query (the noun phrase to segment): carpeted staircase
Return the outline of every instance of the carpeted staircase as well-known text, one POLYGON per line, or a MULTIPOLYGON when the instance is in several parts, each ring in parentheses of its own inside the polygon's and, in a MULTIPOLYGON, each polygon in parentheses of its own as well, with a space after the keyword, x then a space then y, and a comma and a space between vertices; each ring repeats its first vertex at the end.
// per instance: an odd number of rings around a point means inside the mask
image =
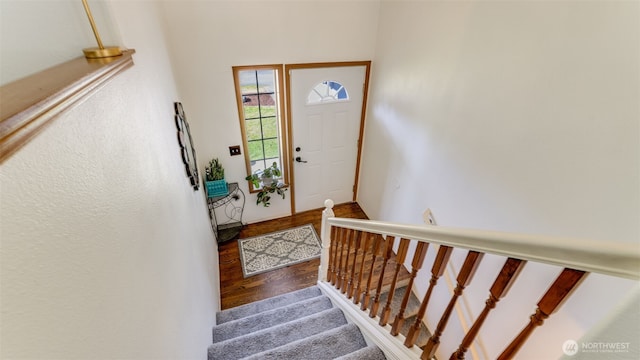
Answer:
POLYGON ((217 315, 217 324, 213 329, 213 343, 208 350, 208 360, 255 359, 330 359, 353 360, 357 359, 376 360, 386 359, 381 350, 374 345, 367 345, 357 326, 348 323, 341 310, 333 306, 329 298, 323 295, 317 286, 308 288, 256 302, 221 311, 217 315))
MULTIPOLYGON (((383 360, 386 356, 374 345, 368 346, 358 328, 352 324, 348 324, 341 310, 333 306, 329 298, 323 295, 317 286, 308 288, 222 311, 217 313, 217 325, 213 329, 213 343, 208 350, 208 360, 255 359, 351 359, 383 360)), ((412 293, 405 311, 406 319, 400 333, 406 335, 415 318, 420 302, 412 293)), ((391 305, 394 314, 399 307, 407 287, 401 283, 395 291, 391 305)), ((430 335, 427 329, 422 324, 422 330, 415 345, 421 347, 425 345, 430 335)), ((379 303, 385 304, 388 296, 388 289, 382 289, 379 303)))
MULTIPOLYGON (((419 307, 420 307, 420 302, 412 292, 409 298, 404 314, 405 320, 401 329, 400 328, 400 333, 405 336, 408 334, 410 328, 416 320, 419 307)), ((407 290, 407 282, 400 282, 394 293, 391 305, 392 310, 392 314, 395 314, 399 308, 405 293, 407 290)), ((423 349, 431 335, 431 334, 423 323, 420 324, 421 330, 417 339, 415 345, 423 349)), ((388 297, 388 289, 381 290, 380 301, 381 304, 386 304, 388 297)), ((390 323, 393 323, 394 318, 390 318, 390 323)))

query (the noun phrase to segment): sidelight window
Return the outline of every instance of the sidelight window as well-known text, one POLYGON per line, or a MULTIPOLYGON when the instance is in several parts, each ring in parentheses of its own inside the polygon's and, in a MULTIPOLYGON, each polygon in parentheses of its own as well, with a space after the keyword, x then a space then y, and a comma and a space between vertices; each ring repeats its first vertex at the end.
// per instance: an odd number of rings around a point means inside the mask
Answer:
MULTIPOLYGON (((240 67, 233 67, 237 101, 244 146, 247 173, 253 173, 258 170, 263 170, 275 162, 282 171, 282 176, 278 181, 286 183, 287 175, 284 168, 283 123, 282 115, 283 111, 282 97, 281 93, 282 89, 281 65, 266 65, 268 66, 240 67)), ((250 190, 255 191, 251 183, 250 190)))

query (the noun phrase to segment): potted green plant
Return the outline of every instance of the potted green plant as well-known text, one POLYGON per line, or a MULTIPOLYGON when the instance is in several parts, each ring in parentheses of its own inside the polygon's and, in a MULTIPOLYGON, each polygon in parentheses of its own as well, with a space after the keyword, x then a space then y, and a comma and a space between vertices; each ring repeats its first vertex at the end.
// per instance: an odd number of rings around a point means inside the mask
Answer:
POLYGON ((224 168, 218 158, 213 158, 205 168, 205 183, 207 191, 207 196, 211 198, 212 197, 223 196, 228 194, 228 186, 225 180, 224 168))
POLYGON ((285 192, 287 189, 284 184, 278 182, 276 179, 282 175, 281 171, 278 167, 276 162, 273 162, 273 164, 264 170, 258 170, 252 174, 248 175, 245 179, 249 181, 253 184, 254 188, 258 189, 256 205, 262 204, 265 208, 270 206, 271 194, 278 193, 284 200, 285 196, 285 192))

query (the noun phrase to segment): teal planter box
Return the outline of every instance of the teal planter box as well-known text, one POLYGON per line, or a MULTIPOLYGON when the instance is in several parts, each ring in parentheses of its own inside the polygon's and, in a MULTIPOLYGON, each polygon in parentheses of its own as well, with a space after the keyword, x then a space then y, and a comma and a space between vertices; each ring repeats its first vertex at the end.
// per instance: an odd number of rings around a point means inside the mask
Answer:
POLYGON ((207 196, 210 198, 228 195, 228 186, 226 180, 222 179, 224 180, 205 181, 207 196))

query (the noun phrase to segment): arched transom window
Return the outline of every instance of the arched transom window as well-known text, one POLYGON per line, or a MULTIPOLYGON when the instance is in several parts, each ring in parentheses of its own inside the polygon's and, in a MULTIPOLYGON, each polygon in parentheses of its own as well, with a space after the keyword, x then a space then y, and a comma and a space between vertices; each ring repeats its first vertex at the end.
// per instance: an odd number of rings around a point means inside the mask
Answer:
POLYGON ((307 104, 317 104, 321 103, 341 101, 345 101, 349 100, 349 96, 347 91, 345 87, 338 82, 334 81, 323 81, 315 86, 309 93, 307 100, 307 104))

